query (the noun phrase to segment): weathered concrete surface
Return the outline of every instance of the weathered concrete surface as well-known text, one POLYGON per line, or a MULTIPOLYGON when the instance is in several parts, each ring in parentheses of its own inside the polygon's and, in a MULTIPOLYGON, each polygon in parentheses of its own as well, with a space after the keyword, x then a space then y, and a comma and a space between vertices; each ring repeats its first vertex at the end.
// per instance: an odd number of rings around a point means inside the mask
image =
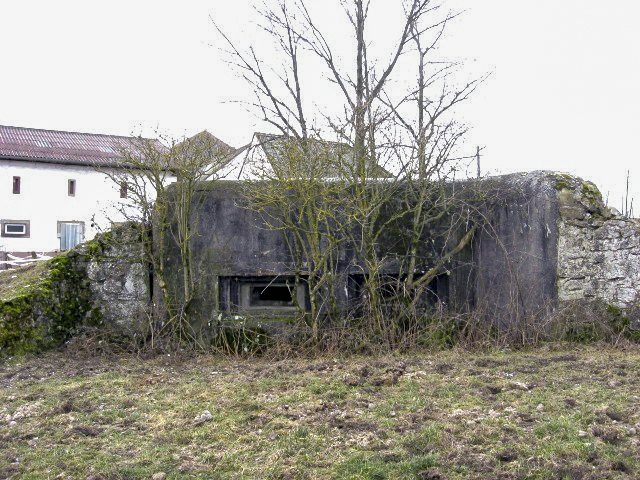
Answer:
MULTIPOLYGON (((455 187, 460 198, 465 199, 470 218, 479 223, 478 232, 470 246, 446 266, 446 273, 438 278, 438 295, 454 311, 481 309, 501 326, 507 324, 515 318, 531 317, 547 313, 556 305, 557 242, 557 192, 552 178, 544 171, 528 174, 509 175, 476 182, 459 183, 455 187)), ((219 308, 227 310, 233 295, 227 282, 250 277, 291 275, 295 268, 286 244, 283 232, 269 227, 258 213, 243 206, 241 185, 229 181, 203 185, 198 191, 194 203, 195 235, 193 249, 201 286, 197 308, 204 317, 217 313, 219 308), (216 290, 220 293, 217 300, 214 294, 216 290)), ((420 267, 427 269, 448 249, 452 248, 460 234, 449 228, 451 221, 444 218, 442 228, 435 226, 424 239, 420 254, 425 264, 420 267)), ((348 245, 342 245, 338 257, 336 281, 345 282, 341 290, 348 291, 348 277, 362 272, 348 245)), ((395 225, 392 232, 381 239, 381 257, 400 255, 402 226, 395 225)), ((171 270, 178 271, 179 265, 170 265, 171 270)), ((459 221, 460 228, 469 228, 459 221)))
POLYGON ((240 182, 219 181, 212 183, 205 183, 195 192, 193 203, 195 229, 196 235, 193 241, 193 247, 195 262, 205 266, 201 271, 214 272, 220 275, 275 275, 291 272, 294 267, 282 231, 269 227, 259 213, 246 207, 243 198, 243 186, 240 182))
MULTIPOLYGON (((555 306, 556 294, 557 242, 557 201, 554 183, 547 172, 533 172, 525 174, 514 174, 491 178, 481 181, 480 190, 484 195, 483 204, 479 206, 484 212, 484 223, 473 244, 470 260, 474 273, 474 282, 463 286, 473 292, 473 308, 478 309, 495 324, 504 327, 511 322, 544 318, 555 306)), ((453 287, 461 288, 457 279, 453 287)))
MULTIPOLYGON (((478 228, 472 243, 451 262, 446 265, 446 273, 438 280, 446 294, 446 303, 452 311, 480 310, 495 326, 503 327, 535 319, 544 323, 557 307, 570 300, 597 300, 629 310, 637 304, 640 281, 640 228, 637 221, 617 216, 604 205, 599 193, 593 184, 568 175, 551 172, 531 172, 460 183, 455 188, 478 228)), ((242 185, 232 182, 218 182, 201 186, 194 200, 194 223, 197 234, 192 243, 200 283, 194 309, 210 320, 221 310, 229 308, 231 284, 250 277, 275 277, 292 274, 294 267, 283 232, 269 227, 256 212, 243 206, 242 185)), ((348 277, 360 271, 347 244, 336 266, 346 293, 348 277)), ((434 251, 443 251, 449 240, 434 236, 433 230, 424 238, 423 259, 429 259, 434 251)), ((394 233, 380 244, 392 254, 403 244, 394 233)), ((178 263, 171 266, 178 273, 178 263)), ((170 263, 178 260, 171 255, 170 263)))
MULTIPOLYGON (((202 182, 195 191, 192 206, 192 229, 195 233, 192 240, 193 262, 192 268, 196 279, 194 297, 189 307, 190 320, 195 331, 203 332, 217 322, 219 311, 235 311, 231 306, 238 303, 238 278, 272 277, 291 274, 294 269, 290 254, 285 242, 283 232, 269 227, 258 213, 246 207, 243 195, 244 187, 240 182, 217 181, 212 183, 202 182)), ((178 245, 168 237, 166 265, 168 283, 179 298, 182 293, 182 268, 178 245)))

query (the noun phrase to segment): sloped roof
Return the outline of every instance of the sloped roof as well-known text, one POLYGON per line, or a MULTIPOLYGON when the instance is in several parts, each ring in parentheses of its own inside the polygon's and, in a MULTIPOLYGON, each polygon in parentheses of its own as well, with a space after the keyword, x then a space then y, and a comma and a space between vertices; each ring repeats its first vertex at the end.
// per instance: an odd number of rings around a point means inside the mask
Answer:
POLYGON ((206 130, 203 131, 178 143, 173 147, 179 152, 192 152, 196 151, 202 154, 203 153, 213 159, 218 159, 218 161, 228 161, 246 149, 248 147, 233 148, 206 130))
MULTIPOLYGON (((0 158, 76 165, 97 166, 117 166, 123 150, 136 149, 136 144, 141 139, 134 137, 47 130, 8 126, 0 126, 0 158)), ((157 140, 149 139, 143 140, 156 145, 159 150, 167 148, 157 140)))
MULTIPOLYGON (((338 178, 350 175, 355 166, 352 147, 347 144, 316 139, 309 139, 311 153, 310 158, 297 151, 300 147, 298 142, 281 135, 254 133, 257 145, 261 147, 267 160, 275 171, 293 173, 320 178, 338 178)), ((379 165, 370 165, 366 176, 370 178, 387 178, 392 176, 388 171, 379 165)))

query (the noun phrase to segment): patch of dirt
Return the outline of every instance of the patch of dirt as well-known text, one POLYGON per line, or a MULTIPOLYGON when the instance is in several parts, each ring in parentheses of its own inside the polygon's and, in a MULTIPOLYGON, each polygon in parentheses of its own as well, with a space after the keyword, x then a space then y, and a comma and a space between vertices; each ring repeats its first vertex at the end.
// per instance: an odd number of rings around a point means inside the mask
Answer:
POLYGON ((84 426, 80 425, 82 426, 76 426, 72 428, 73 433, 78 433, 85 436, 91 437, 95 437, 99 435, 105 429, 88 426, 84 426))
POLYGON ((489 394, 494 395, 495 395, 502 392, 503 391, 503 387, 495 385, 487 385, 484 387, 489 394))
POLYGON ((16 361, 15 365, 4 365, 5 374, 0 377, 0 387, 7 388, 19 381, 32 381, 36 382, 55 377, 63 378, 82 377, 93 377, 108 372, 135 372, 136 368, 131 366, 136 360, 138 369, 142 369, 143 361, 128 355, 121 356, 119 355, 99 357, 70 358, 65 353, 65 348, 59 350, 55 350, 36 356, 26 356, 16 361))
POLYGON ((548 358, 549 362, 575 362, 579 359, 576 355, 572 354, 567 354, 565 355, 561 355, 555 356, 548 358))
POLYGON ((365 432, 372 432, 374 433, 378 431, 378 425, 374 423, 365 421, 355 420, 347 420, 336 417, 331 417, 329 421, 329 425, 346 431, 365 432))
POLYGON ((513 370, 515 371, 515 372, 523 374, 534 374, 539 372, 541 368, 531 365, 522 365, 524 366, 519 366, 513 370))
POLYGON ((592 429, 592 433, 595 437, 599 437, 606 443, 614 445, 618 445, 622 440, 620 432, 616 429, 612 428, 602 428, 595 425, 592 429))
POLYGON ((569 480, 585 480, 590 472, 589 468, 582 466, 570 465, 572 466, 563 466, 557 467, 553 469, 554 474, 554 478, 569 480))
POLYGON ((494 478, 488 474, 495 472, 495 467, 496 463, 495 459, 484 453, 476 453, 467 451, 465 452, 458 452, 445 460, 461 467, 465 467, 476 473, 484 474, 484 478, 494 478))
POLYGON ((17 465, 10 465, 5 467, 0 467, 0 479, 11 479, 21 471, 17 465))
POLYGON ((619 422, 627 421, 627 417, 619 412, 609 409, 605 410, 605 415, 611 419, 611 420, 619 422))
POLYGON ((440 374, 446 374, 448 373, 456 367, 452 364, 448 363, 438 363, 433 367, 434 371, 440 374))
POLYGON ((445 476, 444 476, 439 472, 436 470, 428 470, 430 471, 420 472, 418 473, 418 477, 422 480, 445 480, 445 476))
POLYGON ((626 473, 631 473, 631 470, 628 465, 621 461, 614 461, 611 466, 611 470, 626 473))
POLYGON ((407 451, 411 455, 417 456, 431 454, 429 453, 437 452, 438 446, 433 444, 429 444, 423 445, 412 442, 405 442, 403 446, 407 451))
POLYGON ((508 361, 504 360, 498 360, 484 357, 477 359, 474 363, 475 366, 483 368, 495 368, 504 366, 508 365, 508 361))
POLYGON ((513 449, 505 449, 497 454, 496 457, 500 462, 506 463, 511 462, 517 459, 518 457, 518 453, 513 449))
POLYGON ((72 398, 68 399, 56 407, 52 410, 52 414, 57 415, 63 414, 67 414, 73 412, 91 413, 99 409, 97 408, 99 407, 90 405, 89 403, 85 401, 79 402, 72 398))
POLYGON ((334 362, 329 361, 325 361, 319 363, 311 364, 304 369, 304 370, 312 372, 330 372, 334 370, 336 365, 334 362))

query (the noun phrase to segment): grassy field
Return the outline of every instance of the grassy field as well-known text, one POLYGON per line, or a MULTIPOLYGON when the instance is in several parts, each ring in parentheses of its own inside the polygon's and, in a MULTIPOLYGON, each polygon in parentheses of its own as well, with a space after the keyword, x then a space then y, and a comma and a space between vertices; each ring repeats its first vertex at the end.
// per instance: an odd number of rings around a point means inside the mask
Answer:
POLYGON ((132 357, 75 358, 71 350, 38 357, 9 360, 0 364, 0 479, 123 479, 132 478, 343 479, 562 479, 639 478, 640 472, 640 348, 627 348, 558 346, 518 352, 473 353, 454 351, 382 357, 352 357, 303 360, 232 359, 209 356, 164 356, 143 360, 132 357))

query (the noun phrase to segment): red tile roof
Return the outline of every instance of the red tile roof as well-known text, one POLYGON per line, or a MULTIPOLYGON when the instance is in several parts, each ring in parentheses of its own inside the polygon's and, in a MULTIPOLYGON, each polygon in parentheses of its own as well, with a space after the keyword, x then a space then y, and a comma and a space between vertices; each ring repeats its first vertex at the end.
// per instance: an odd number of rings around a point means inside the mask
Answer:
MULTIPOLYGON (((134 148, 138 139, 133 137, 46 130, 7 126, 0 126, 0 158, 9 159, 92 166, 116 166, 123 150, 134 148)), ((158 140, 151 140, 161 150, 165 148, 158 140)))

